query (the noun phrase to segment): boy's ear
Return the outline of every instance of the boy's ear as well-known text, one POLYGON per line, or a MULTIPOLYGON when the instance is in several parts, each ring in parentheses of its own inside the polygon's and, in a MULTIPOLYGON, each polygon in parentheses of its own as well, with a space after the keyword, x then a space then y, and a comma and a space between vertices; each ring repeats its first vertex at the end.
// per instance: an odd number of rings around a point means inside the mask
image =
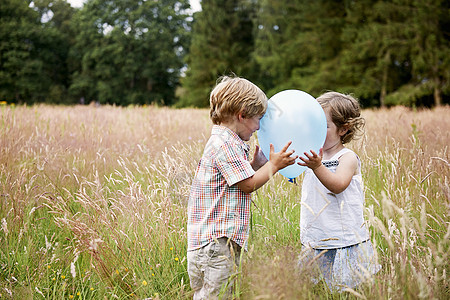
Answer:
POLYGON ((244 112, 242 111, 238 113, 238 120, 241 121, 245 118, 244 112))

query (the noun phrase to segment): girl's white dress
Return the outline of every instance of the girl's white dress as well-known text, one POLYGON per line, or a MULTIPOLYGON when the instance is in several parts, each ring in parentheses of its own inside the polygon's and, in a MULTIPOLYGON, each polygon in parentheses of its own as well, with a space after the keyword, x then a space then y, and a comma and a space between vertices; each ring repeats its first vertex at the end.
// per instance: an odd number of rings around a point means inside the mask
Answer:
MULTIPOLYGON (((304 266, 309 262, 316 262, 324 279, 330 289, 342 290, 347 287, 353 288, 369 278, 373 274, 379 271, 380 267, 377 262, 370 236, 364 220, 363 212, 364 208, 364 194, 362 178, 360 171, 360 161, 358 155, 358 174, 353 176, 349 186, 342 193, 336 194, 331 192, 321 183, 310 169, 306 169, 302 187, 300 228, 301 241, 303 246, 299 262, 300 266, 304 266)), ((349 149, 344 148, 333 156, 330 160, 325 160, 321 163, 334 173, 339 163, 338 159, 347 152, 354 152, 349 149)))

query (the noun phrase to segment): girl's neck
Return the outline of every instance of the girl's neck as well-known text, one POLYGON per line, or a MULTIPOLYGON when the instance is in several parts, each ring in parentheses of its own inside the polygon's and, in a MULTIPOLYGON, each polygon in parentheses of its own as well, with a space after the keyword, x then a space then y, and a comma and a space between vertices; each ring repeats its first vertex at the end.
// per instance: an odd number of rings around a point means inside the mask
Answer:
POLYGON ((330 147, 326 149, 323 149, 323 159, 326 160, 330 159, 332 157, 337 153, 344 148, 344 146, 341 141, 338 141, 337 143, 330 147))

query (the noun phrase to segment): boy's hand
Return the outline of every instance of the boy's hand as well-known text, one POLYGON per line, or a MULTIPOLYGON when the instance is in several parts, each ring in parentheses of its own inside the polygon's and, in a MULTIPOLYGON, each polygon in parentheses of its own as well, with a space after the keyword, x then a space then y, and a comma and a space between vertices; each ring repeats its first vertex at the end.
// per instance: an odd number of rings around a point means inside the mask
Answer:
POLYGON ((270 144, 270 158, 268 162, 263 165, 260 169, 256 171, 254 175, 250 177, 236 183, 241 190, 246 193, 250 193, 256 190, 266 183, 273 175, 281 169, 290 165, 294 164, 298 156, 291 156, 294 152, 294 150, 286 151, 292 142, 288 142, 283 148, 280 152, 275 153, 273 144, 270 144))
POLYGON ((313 170, 313 171, 319 167, 322 166, 323 148, 320 148, 319 153, 320 154, 315 153, 312 149, 311 151, 310 149, 311 155, 306 152, 304 152, 305 157, 307 158, 302 157, 298 157, 304 162, 298 162, 299 165, 308 167, 309 168, 313 170))
POLYGON ((252 166, 255 171, 262 167, 268 161, 258 145, 256 145, 255 151, 252 162, 251 163, 252 166))
POLYGON ((295 160, 299 157, 297 156, 290 156, 296 151, 292 150, 288 151, 287 150, 292 143, 292 141, 290 141, 282 148, 280 152, 275 153, 273 144, 270 144, 270 163, 278 170, 282 169, 286 167, 295 163, 295 160))

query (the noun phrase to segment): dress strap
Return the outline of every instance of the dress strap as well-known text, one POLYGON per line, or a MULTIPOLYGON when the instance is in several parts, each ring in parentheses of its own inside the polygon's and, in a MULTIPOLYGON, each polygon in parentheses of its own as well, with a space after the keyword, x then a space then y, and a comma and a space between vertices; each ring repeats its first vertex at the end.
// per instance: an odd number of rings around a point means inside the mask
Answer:
POLYGON ((331 157, 331 159, 323 162, 324 165, 328 167, 334 165, 336 166, 339 165, 338 161, 341 156, 345 154, 350 152, 355 154, 358 162, 358 172, 356 173, 360 174, 361 162, 359 156, 353 151, 347 148, 344 148, 331 157))
POLYGON ((330 158, 329 161, 337 160, 343 155, 349 152, 353 152, 353 151, 347 148, 344 148, 342 149, 330 158))

